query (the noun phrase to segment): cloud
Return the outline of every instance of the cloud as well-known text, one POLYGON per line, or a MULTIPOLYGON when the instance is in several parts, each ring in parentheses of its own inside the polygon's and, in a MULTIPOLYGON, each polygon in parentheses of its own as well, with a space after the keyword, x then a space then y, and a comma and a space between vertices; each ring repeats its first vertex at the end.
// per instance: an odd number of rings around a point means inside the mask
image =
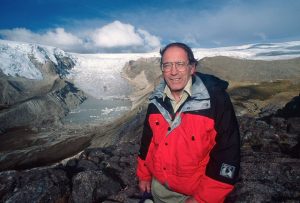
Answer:
POLYGON ((83 45, 83 40, 70 33, 64 32, 66 31, 62 28, 58 28, 53 31, 50 31, 46 33, 43 37, 44 41, 47 42, 56 44, 59 46, 67 46, 65 47, 72 46, 83 45))
POLYGON ((137 30, 137 31, 141 37, 142 37, 144 41, 144 45, 149 49, 158 48, 161 46, 160 41, 161 40, 157 37, 144 30, 140 29, 137 30))
POLYGON ((140 35, 136 32, 134 27, 132 25, 128 24, 124 24, 118 21, 114 21, 114 22, 95 30, 91 37, 96 46, 106 48, 110 48, 120 46, 140 46, 143 44, 143 40, 140 35))
POLYGON ((297 21, 300 17, 300 0, 233 0, 225 1, 221 0, 213 1, 178 0, 174 1, 168 0, 165 1, 152 1, 149 8, 149 2, 137 5, 132 3, 129 3, 138 7, 138 9, 126 9, 126 5, 120 10, 114 5, 112 9, 94 9, 102 13, 93 18, 91 16, 84 18, 67 18, 62 21, 63 26, 41 33, 34 32, 23 28, 8 30, 0 30, 0 37, 17 41, 21 40, 47 44, 76 52, 138 52, 155 50, 163 44, 176 41, 186 42, 193 47, 211 47, 243 44, 248 43, 275 42, 279 40, 299 40, 300 32, 300 25, 297 21), (121 21, 113 21, 116 17, 121 21))
POLYGON ((15 41, 21 41, 25 42, 42 44, 51 46, 58 47, 67 51, 75 50, 79 48, 79 47, 83 45, 83 40, 72 34, 67 32, 62 28, 58 28, 53 30, 47 31, 46 33, 42 34, 35 33, 27 29, 23 28, 14 28, 16 29, 7 30, 9 29, 4 30, 0 30, 0 35, 5 39, 15 41))
POLYGON ((137 29, 132 25, 123 23, 119 21, 115 21, 91 32, 91 33, 87 38, 91 39, 92 43, 94 44, 95 48, 107 50, 122 49, 126 50, 130 49, 133 51, 150 51, 156 49, 160 46, 160 41, 158 37, 153 35, 146 31, 141 29, 137 29))
POLYGON ((156 12, 150 9, 146 10, 140 10, 134 13, 127 13, 128 17, 126 20, 139 26, 139 22, 142 22, 144 27, 150 32, 161 37, 165 43, 176 41, 183 41, 195 47, 208 46, 220 46, 235 45, 243 43, 255 43, 279 40, 292 40, 299 39, 300 33, 300 25, 297 21, 300 17, 300 1, 294 0, 255 0, 251 1, 239 0, 231 0, 229 1, 218 1, 218 3, 208 3, 205 7, 202 1, 193 1, 193 6, 187 6, 163 8, 156 12))
POLYGON ((20 41, 48 45, 60 48, 66 51, 77 52, 83 52, 85 53, 92 52, 142 52, 155 50, 160 47, 160 42, 159 38, 142 29, 137 29, 132 25, 123 23, 119 21, 115 21, 102 27, 87 31, 88 30, 79 30, 78 32, 82 33, 80 37, 75 34, 65 31, 64 28, 57 28, 53 30, 49 30, 46 32, 41 34, 33 32, 25 28, 19 28, 0 30, 0 36, 4 39, 15 41, 20 41))

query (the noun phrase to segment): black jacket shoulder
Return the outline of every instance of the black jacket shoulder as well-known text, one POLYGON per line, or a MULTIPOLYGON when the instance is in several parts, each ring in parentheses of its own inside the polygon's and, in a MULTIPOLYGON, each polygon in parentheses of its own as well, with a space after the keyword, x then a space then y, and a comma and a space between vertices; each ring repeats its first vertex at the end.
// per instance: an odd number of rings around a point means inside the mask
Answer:
POLYGON ((204 84, 208 90, 210 92, 215 90, 219 90, 223 91, 227 89, 229 84, 228 82, 217 77, 213 75, 201 73, 199 72, 195 72, 196 76, 200 77, 204 84))

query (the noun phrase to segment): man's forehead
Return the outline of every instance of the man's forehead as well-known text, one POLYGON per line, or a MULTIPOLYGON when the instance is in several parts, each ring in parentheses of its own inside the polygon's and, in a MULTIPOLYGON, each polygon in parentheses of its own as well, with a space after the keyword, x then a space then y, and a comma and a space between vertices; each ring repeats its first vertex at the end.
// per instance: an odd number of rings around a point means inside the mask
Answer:
POLYGON ((164 53, 162 57, 162 59, 168 58, 171 57, 178 58, 182 58, 187 59, 188 57, 187 53, 186 52, 183 48, 175 46, 173 47, 169 47, 164 53))
POLYGON ((186 53, 186 51, 184 50, 185 49, 179 46, 173 45, 175 46, 172 46, 166 49, 165 54, 167 52, 176 50, 180 50, 186 53))

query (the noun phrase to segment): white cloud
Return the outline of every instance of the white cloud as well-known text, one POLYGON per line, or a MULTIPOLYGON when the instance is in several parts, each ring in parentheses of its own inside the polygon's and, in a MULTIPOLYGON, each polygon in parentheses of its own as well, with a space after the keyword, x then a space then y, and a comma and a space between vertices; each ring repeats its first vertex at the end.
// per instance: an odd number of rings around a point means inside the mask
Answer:
POLYGON ((87 38, 91 39, 95 47, 100 49, 109 50, 120 50, 120 49, 128 51, 151 51, 160 47, 160 41, 158 37, 153 35, 146 31, 141 29, 137 29, 132 25, 123 23, 119 21, 115 21, 91 32, 91 33, 87 38))
POLYGON ((50 31, 46 33, 43 37, 43 38, 46 42, 58 44, 56 45, 60 46, 69 46, 80 45, 84 42, 81 39, 74 35, 70 33, 64 32, 66 31, 62 28, 58 28, 54 30, 56 31, 50 31))
POLYGON ((33 32, 25 28, 19 28, 0 30, 0 36, 4 39, 15 41, 21 41, 25 42, 42 44, 60 48, 66 51, 77 52, 115 52, 142 52, 155 50, 160 47, 160 39, 146 31, 141 29, 136 29, 132 24, 125 24, 119 21, 115 21, 111 23, 90 31, 84 30, 77 31, 81 36, 68 32, 66 32, 64 28, 57 28, 53 30, 49 30, 43 34, 33 32), (82 33, 86 33, 83 36, 82 33))
POLYGON ((144 45, 150 48, 159 48, 161 46, 160 41, 161 40, 157 37, 144 30, 140 29, 138 29, 138 32, 140 35, 144 40, 144 45))
POLYGON ((100 28, 95 30, 93 34, 92 33, 91 38, 97 47, 98 46, 104 48, 109 48, 121 46, 140 46, 143 44, 143 40, 140 35, 136 32, 134 27, 132 25, 128 24, 124 24, 118 21, 113 21, 115 22, 106 25, 100 28))
POLYGON ((27 29, 23 28, 14 28, 16 29, 6 30, 0 30, 0 35, 5 39, 15 41, 22 41, 26 42, 42 44, 51 46, 58 47, 67 51, 74 50, 83 45, 83 40, 74 35, 65 31, 64 28, 58 28, 54 30, 47 31, 46 33, 42 34, 35 33, 27 29))

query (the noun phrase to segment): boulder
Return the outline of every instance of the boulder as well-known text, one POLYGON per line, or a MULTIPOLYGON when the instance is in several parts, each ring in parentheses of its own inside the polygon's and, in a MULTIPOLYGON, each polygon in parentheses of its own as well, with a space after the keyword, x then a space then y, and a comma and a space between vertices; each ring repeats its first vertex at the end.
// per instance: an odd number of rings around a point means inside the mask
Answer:
POLYGON ((66 202, 69 198, 71 190, 70 189, 70 181, 67 176, 65 171, 58 169, 54 169, 51 168, 47 169, 32 169, 28 171, 24 171, 20 172, 16 171, 8 171, 0 173, 0 196, 1 202, 14 202, 18 203, 29 202, 66 202))

